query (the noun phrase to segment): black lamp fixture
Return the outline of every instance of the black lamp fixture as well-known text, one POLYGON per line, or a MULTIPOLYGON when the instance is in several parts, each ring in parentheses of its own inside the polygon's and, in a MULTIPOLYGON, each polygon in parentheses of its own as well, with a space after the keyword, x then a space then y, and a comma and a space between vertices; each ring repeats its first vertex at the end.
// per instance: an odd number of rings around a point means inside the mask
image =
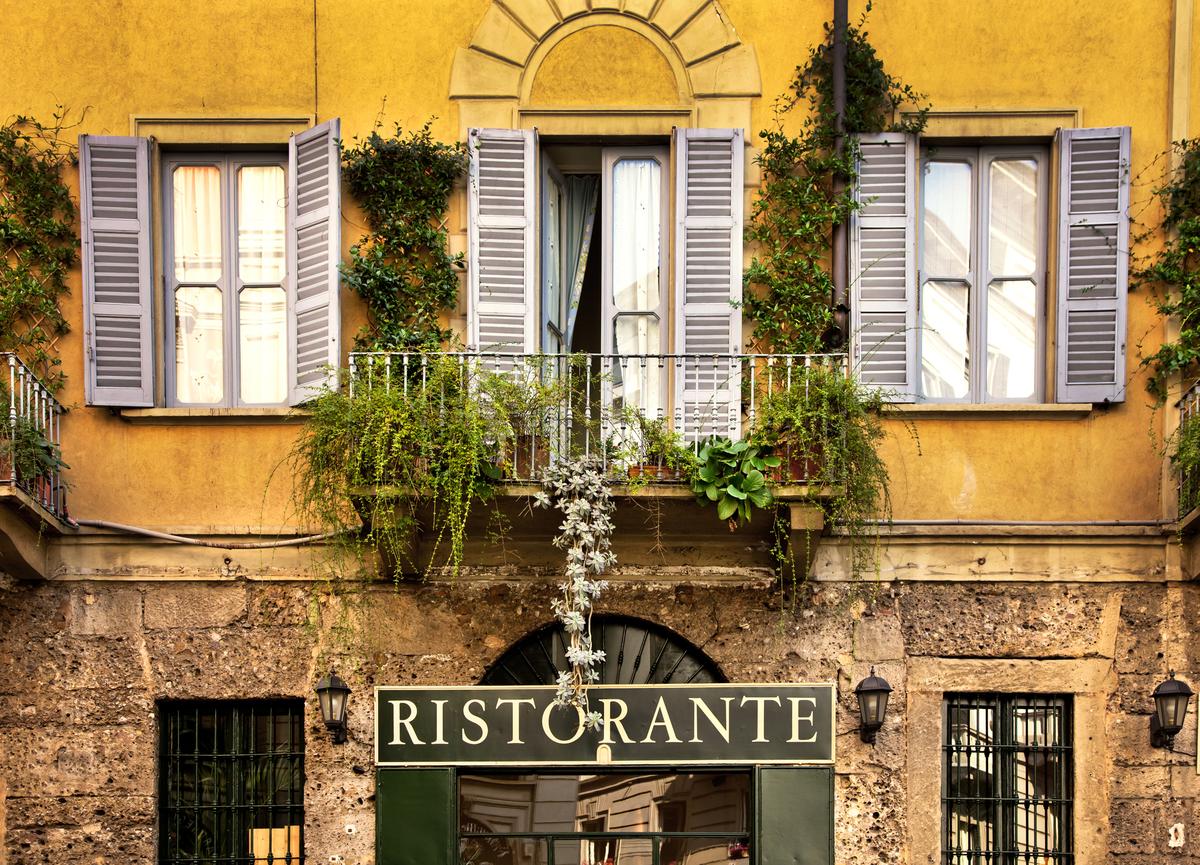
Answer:
POLYGON ((320 680, 315 689, 318 699, 322 718, 326 726, 333 734, 333 744, 344 744, 347 740, 346 714, 348 701, 351 691, 347 684, 332 669, 328 675, 320 680))
POLYGON ((1155 712, 1151 719, 1151 743, 1153 747, 1173 749, 1174 738, 1184 727, 1189 701, 1194 693, 1187 684, 1175 678, 1175 670, 1170 670, 1168 679, 1157 685, 1152 695, 1155 703, 1155 712))
POLYGON ((875 675, 875 668, 872 666, 868 677, 862 680, 855 689, 860 711, 860 738, 864 743, 875 744, 877 733, 884 723, 889 696, 893 689, 888 682, 881 677, 875 675))

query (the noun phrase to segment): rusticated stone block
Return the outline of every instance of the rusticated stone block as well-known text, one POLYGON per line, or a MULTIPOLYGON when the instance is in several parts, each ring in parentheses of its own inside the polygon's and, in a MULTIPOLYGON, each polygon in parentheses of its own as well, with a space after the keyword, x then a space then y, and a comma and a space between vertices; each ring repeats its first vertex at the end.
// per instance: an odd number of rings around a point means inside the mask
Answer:
POLYGON ((144 614, 145 627, 150 630, 218 627, 231 624, 244 616, 247 604, 247 591, 244 585, 182 585, 171 583, 161 583, 151 586, 146 592, 144 614))
POLYGON ((1143 800, 1114 800, 1110 812, 1109 851, 1113 853, 1134 853, 1149 854, 1158 852, 1155 828, 1161 821, 1161 806, 1159 802, 1143 800))

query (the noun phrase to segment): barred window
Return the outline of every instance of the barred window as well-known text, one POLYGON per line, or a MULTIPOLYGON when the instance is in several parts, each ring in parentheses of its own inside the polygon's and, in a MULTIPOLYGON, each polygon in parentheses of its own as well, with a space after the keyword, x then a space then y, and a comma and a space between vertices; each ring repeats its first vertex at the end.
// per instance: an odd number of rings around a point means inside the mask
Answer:
POLYGON ((1072 862, 1072 781, 1073 773, 1071 700, 1064 696, 987 694, 955 694, 945 697, 943 763, 944 865, 1056 865, 1072 862))
POLYGON ((302 700, 268 701, 173 702, 160 704, 160 864, 171 865, 186 863, 286 863, 303 864, 304 704, 302 700))

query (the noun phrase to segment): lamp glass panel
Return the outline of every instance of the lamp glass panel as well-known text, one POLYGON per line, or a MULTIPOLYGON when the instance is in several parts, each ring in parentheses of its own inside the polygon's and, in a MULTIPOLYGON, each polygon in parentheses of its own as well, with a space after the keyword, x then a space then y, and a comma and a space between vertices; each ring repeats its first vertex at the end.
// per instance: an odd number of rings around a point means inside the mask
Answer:
POLYGON ((343 721, 345 717, 348 692, 342 689, 334 689, 330 691, 331 710, 330 719, 339 723, 343 721))
POLYGON ((326 723, 333 719, 331 704, 331 695, 332 693, 330 689, 322 689, 318 691, 318 697, 322 718, 326 723))

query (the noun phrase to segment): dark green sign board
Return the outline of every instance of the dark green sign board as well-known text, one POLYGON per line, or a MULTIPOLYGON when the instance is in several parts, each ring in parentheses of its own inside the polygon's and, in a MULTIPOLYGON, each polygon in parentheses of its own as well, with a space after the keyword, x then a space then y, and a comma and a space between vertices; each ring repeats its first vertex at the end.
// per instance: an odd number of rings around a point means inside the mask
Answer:
POLYGON ((376 763, 381 766, 501 766, 641 764, 672 765, 833 763, 835 697, 833 684, 714 684, 694 685, 591 686, 589 690, 590 706, 602 718, 598 729, 584 729, 581 711, 555 705, 556 687, 376 687, 376 763))

